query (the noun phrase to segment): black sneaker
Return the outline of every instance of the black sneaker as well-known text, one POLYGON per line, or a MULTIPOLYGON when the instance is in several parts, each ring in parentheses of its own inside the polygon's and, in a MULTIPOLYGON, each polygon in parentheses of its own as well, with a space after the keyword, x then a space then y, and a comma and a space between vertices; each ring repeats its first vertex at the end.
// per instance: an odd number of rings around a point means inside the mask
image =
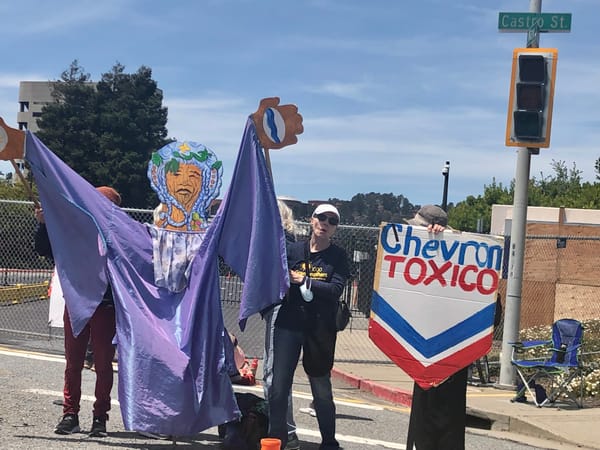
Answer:
POLYGON ((94 417, 93 420, 91 430, 89 434, 90 437, 107 437, 106 424, 107 419, 107 415, 100 417, 94 417))
POLYGON ((87 351, 85 356, 84 363, 84 368, 91 369, 94 365, 93 357, 93 353, 91 351, 87 351))
POLYGON ((300 448, 300 443, 296 433, 295 432, 288 435, 288 440, 284 450, 299 450, 300 448))
POLYGON ((170 436, 168 435, 158 433, 154 433, 145 431, 138 431, 137 433, 141 436, 151 439, 160 440, 166 440, 170 438, 170 436))
POLYGON ((66 435, 79 432, 80 430, 79 424, 78 415, 74 414, 65 414, 55 428, 54 433, 62 435, 66 435))

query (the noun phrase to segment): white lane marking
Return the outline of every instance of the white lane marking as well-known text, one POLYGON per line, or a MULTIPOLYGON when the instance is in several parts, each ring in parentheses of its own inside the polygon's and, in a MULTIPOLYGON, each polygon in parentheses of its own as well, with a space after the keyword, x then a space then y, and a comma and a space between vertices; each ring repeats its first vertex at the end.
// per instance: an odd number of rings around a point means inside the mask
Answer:
MULTIPOLYGON (((65 361, 63 356, 48 355, 19 351, 7 351, 0 348, 0 355, 15 356, 30 359, 54 362, 64 363, 65 361)), ((345 406, 376 411, 382 411, 385 409, 382 406, 367 404, 366 403, 352 402, 340 400, 335 400, 335 404, 345 406)), ((256 392, 262 394, 263 390, 262 386, 250 386, 234 385, 235 390, 256 392)), ((292 396, 307 400, 312 400, 312 394, 308 393, 303 393, 294 391, 292 396)))
POLYGON ((24 358, 39 360, 46 361, 56 362, 60 362, 64 363, 65 361, 63 356, 57 356, 49 355, 34 353, 24 352, 16 350, 4 350, 0 348, 0 354, 8 356, 16 356, 24 358))
MULTIPOLYGON (((0 355, 15 356, 30 359, 46 361, 51 362, 66 363, 64 356, 60 356, 47 354, 43 354, 32 352, 28 352, 17 350, 4 350, 0 346, 0 355)), ((113 371, 118 373, 118 364, 115 362, 113 362, 113 371)))
MULTIPOLYGON (((61 398, 63 398, 63 391, 55 391, 43 389, 30 388, 23 391, 25 392, 32 393, 40 395, 51 396, 61 398)), ((95 396, 85 395, 81 394, 81 400, 93 402, 95 401, 95 396)), ((115 399, 111 399, 111 405, 120 406, 119 401, 115 399)))
MULTIPOLYGON (((336 433, 336 439, 341 442, 347 442, 367 445, 376 446, 380 446, 386 448, 402 450, 406 450, 406 446, 403 444, 401 444, 373 439, 365 438, 359 436, 345 435, 336 433)), ((320 438, 321 436, 319 431, 311 430, 309 429, 297 428, 296 432, 300 435, 308 436, 313 437, 320 438)))
MULTIPOLYGON (((335 404, 344 406, 353 407, 360 409, 363 409, 377 411, 383 411, 385 408, 382 406, 363 403, 356 401, 349 401, 337 400, 333 399, 335 404)), ((257 392, 261 394, 264 392, 262 386, 250 386, 234 385, 234 390, 257 392)), ((304 393, 293 391, 293 397, 308 400, 312 400, 313 398, 311 393, 304 393)))
MULTIPOLYGON (((337 433, 335 438, 341 442, 353 443, 399 450, 406 450, 406 445, 391 442, 365 438, 359 436, 345 435, 337 433)), ((15 356, 32 359, 64 363, 64 357, 44 355, 17 351, 7 351, 0 349, 0 354, 10 356, 15 356)), ((336 404, 345 406, 379 411, 385 409, 379 406, 360 403, 341 401, 335 400, 336 404)), ((53 397, 62 398, 64 392, 41 389, 28 389, 24 391, 26 392, 53 397)), ((298 435, 320 438, 320 432, 315 430, 299 428, 297 430, 298 435)), ((263 392, 262 386, 248 386, 234 385, 235 390, 250 391, 261 393, 263 392)), ((294 392, 294 397, 312 400, 312 395, 294 392)), ((96 397, 82 394, 81 399, 87 401, 94 402, 96 397)), ((119 400, 112 399, 111 404, 115 406, 120 406, 119 400)))
MULTIPOLYGON (((349 435, 345 435, 337 433, 336 435, 336 439, 341 442, 347 442, 375 446, 379 446, 392 449, 405 450, 407 446, 401 444, 349 435)), ((64 392, 33 388, 31 389, 26 389, 25 392, 54 397, 62 398, 64 392)), ((320 432, 316 430, 297 428, 296 432, 300 435, 316 438, 320 438, 320 432)), ((86 401, 95 402, 95 397, 87 395, 82 395, 81 399, 86 401)), ((118 400, 111 400, 111 404, 115 406, 119 406, 118 400)))

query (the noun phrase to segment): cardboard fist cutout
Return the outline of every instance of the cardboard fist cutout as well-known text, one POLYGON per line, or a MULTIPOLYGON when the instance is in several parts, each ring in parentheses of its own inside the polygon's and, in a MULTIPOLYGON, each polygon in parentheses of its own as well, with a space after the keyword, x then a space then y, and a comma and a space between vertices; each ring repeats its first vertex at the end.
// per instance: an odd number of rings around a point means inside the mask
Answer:
POLYGON ((254 122, 261 145, 265 149, 279 149, 289 145, 295 144, 298 140, 296 135, 301 134, 304 130, 302 123, 303 118, 298 112, 297 106, 291 104, 283 105, 279 105, 280 98, 276 97, 262 99, 256 112, 251 115, 254 122))
POLYGON ((12 128, 7 125, 1 117, 0 119, 0 160, 4 160, 23 159, 25 150, 25 134, 23 131, 12 128))

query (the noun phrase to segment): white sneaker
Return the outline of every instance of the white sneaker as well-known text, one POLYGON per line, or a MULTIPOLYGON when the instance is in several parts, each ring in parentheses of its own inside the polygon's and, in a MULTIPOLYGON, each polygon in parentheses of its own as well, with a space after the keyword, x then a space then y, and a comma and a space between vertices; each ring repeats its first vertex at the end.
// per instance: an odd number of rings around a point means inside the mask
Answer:
POLYGON ((299 412, 303 413, 308 414, 313 417, 316 417, 316 412, 313 408, 309 407, 305 407, 307 408, 299 408, 299 412))

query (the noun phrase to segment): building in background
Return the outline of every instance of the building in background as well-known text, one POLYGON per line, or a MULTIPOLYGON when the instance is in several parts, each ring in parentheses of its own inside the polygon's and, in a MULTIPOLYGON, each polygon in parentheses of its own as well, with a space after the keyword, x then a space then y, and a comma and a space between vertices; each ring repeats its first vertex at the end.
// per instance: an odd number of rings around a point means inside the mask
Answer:
POLYGON ((19 88, 19 110, 17 117, 18 128, 21 130, 29 130, 33 132, 38 131, 37 120, 41 116, 43 107, 55 101, 52 95, 54 82, 46 81, 21 81, 19 88))
MULTIPOLYGON (((544 325, 549 325, 562 318, 572 318, 582 321, 600 317, 600 283, 597 269, 600 263, 600 210, 584 209, 528 206, 527 213, 525 251, 523 265, 520 319, 521 329, 544 325)), ((506 241, 505 250, 505 260, 510 254, 510 236, 513 214, 513 205, 492 205, 491 234, 504 236, 506 241)), ((504 300, 506 289, 506 279, 501 279, 499 285, 499 291, 504 300)))
MULTIPOLYGON (((44 81, 21 81, 19 87, 19 110, 17 114, 17 122, 19 130, 29 130, 33 132, 38 131, 37 120, 41 115, 43 107, 55 101, 52 95, 54 82, 44 81)), ((15 160, 15 165, 22 174, 25 179, 28 175, 28 171, 23 160, 15 160)), ((11 173, 6 173, 5 180, 10 183, 21 182, 21 177, 15 176, 11 173)))

